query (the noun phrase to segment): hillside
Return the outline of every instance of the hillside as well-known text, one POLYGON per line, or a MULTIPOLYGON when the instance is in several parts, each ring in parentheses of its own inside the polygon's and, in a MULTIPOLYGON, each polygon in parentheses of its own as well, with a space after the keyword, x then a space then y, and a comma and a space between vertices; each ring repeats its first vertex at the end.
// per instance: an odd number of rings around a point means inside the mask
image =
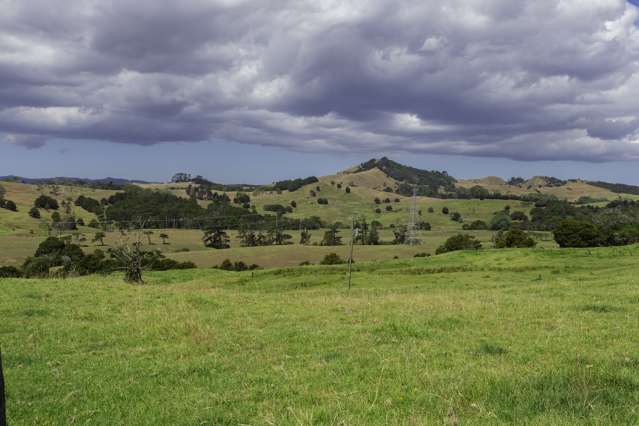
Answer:
MULTIPOLYGON (((418 231, 423 245, 407 249, 389 246, 366 247, 361 250, 361 258, 368 260, 410 257, 419 252, 431 253, 448 237, 462 231, 464 225, 478 220, 489 224, 495 213, 507 209, 529 215, 534 202, 515 199, 446 198, 462 188, 467 196, 473 187, 481 186, 485 191, 516 196, 551 195, 573 201, 587 197, 587 203, 602 205, 619 197, 637 199, 637 195, 611 192, 621 190, 633 191, 633 186, 609 184, 607 188, 580 180, 563 181, 549 177, 536 177, 529 179, 512 179, 508 182, 498 177, 469 180, 457 180, 443 172, 425 171, 405 166, 387 159, 373 160, 332 175, 319 177, 317 181, 294 190, 273 190, 274 184, 260 186, 246 194, 250 198, 249 209, 260 215, 270 215, 274 224, 274 213, 266 210, 275 204, 291 210, 283 216, 294 221, 318 216, 325 225, 337 222, 342 224, 342 237, 347 238, 351 218, 360 217, 381 223, 381 240, 388 243, 394 240, 393 228, 405 225, 409 219, 412 197, 394 193, 403 187, 412 195, 412 181, 431 188, 438 184, 436 196, 417 196, 416 201, 419 222, 427 222, 431 227, 431 231, 418 231), (450 220, 453 213, 459 213, 461 221, 450 220)), ((6 190, 6 198, 16 202, 18 212, 0 209, 0 264, 20 264, 28 257, 47 234, 52 212, 40 208, 41 219, 30 218, 29 211, 35 199, 42 194, 55 198, 60 204, 67 201, 72 215, 83 220, 86 225, 97 216, 73 204, 80 194, 97 200, 109 197, 119 191, 92 188, 85 185, 29 184, 14 182, 0 182, 6 190)), ((212 251, 203 246, 201 229, 172 229, 163 231, 155 230, 149 248, 160 250, 170 257, 183 261, 191 260, 199 266, 213 267, 227 258, 270 267, 295 265, 302 261, 317 262, 332 249, 312 245, 321 242, 323 230, 312 231, 311 245, 293 245, 281 247, 240 247, 235 231, 229 231, 231 248, 227 251, 212 251), (170 236, 170 244, 157 244, 160 232, 170 236)), ((182 198, 188 198, 187 189, 192 183, 138 184, 152 190, 165 191, 182 198)), ((91 251, 98 247, 92 240, 97 229, 79 225, 78 230, 67 234, 84 240, 84 250, 91 251)), ((107 248, 121 239, 119 232, 107 232, 107 248)), ((482 242, 491 243, 493 231, 476 232, 482 242)), ((299 241, 299 230, 297 226, 289 231, 295 244, 299 241)), ((199 205, 205 210, 211 200, 198 200, 199 205)), ((237 197, 237 191, 225 192, 231 201, 237 197)), ((331 250, 346 255, 342 247, 331 250)), ((242 205, 231 202, 236 212, 242 205)))
POLYGON ((9 424, 275 424, 350 424, 354 425, 421 424, 638 424, 639 376, 636 341, 639 307, 636 289, 638 247, 572 250, 509 250, 456 253, 435 258, 356 263, 352 290, 346 290, 345 267, 303 267, 239 273, 210 270, 173 271, 147 274, 144 286, 123 285, 120 274, 60 280, 1 279, 0 326, 5 373, 9 424))
POLYGON ((510 184, 501 178, 495 177, 488 177, 477 179, 459 180, 456 185, 469 189, 475 186, 480 186, 492 192, 522 196, 530 194, 546 194, 571 201, 575 201, 582 197, 588 197, 600 200, 612 200, 616 199, 621 195, 631 199, 636 196, 631 193, 616 193, 602 187, 594 185, 586 181, 578 180, 560 181, 560 183, 550 181, 545 177, 537 176, 526 180, 518 184, 510 184))

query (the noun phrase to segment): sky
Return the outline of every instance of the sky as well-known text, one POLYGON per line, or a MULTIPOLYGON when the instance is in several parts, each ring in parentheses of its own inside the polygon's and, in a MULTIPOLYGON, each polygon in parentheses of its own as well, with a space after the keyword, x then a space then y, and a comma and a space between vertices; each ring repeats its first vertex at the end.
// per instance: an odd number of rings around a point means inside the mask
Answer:
POLYGON ((507 0, 184 0, 160 4, 153 0, 59 0, 0 0, 0 163, 0 175, 101 177, 112 176, 161 181, 182 170, 220 182, 262 183, 285 178, 329 174, 383 154, 416 167, 445 170, 457 177, 551 175, 562 178, 586 178, 639 184, 639 11, 636 0, 538 0, 530 3, 507 0))

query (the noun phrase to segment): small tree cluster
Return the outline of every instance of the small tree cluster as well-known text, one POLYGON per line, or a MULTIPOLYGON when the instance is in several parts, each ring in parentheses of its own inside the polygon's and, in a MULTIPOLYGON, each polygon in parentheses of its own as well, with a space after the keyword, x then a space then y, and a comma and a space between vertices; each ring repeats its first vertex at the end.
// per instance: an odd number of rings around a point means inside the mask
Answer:
POLYGON ((43 194, 38 197, 34 202, 34 207, 39 208, 41 208, 47 210, 55 210, 59 209, 59 205, 56 199, 53 198, 43 194))
POLYGON ((506 231, 499 231, 495 237, 495 248, 527 248, 536 246, 536 241, 527 233, 520 229, 513 229, 506 231))
POLYGON ((461 250, 476 250, 481 248, 481 244, 474 236, 466 234, 458 234, 447 239, 445 243, 437 248, 436 254, 441 254, 461 250))

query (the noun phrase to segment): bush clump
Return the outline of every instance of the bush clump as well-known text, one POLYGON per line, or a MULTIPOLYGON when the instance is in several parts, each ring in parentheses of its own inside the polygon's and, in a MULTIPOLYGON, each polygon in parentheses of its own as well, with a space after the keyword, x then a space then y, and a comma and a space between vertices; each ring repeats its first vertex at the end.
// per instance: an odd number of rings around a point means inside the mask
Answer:
POLYGON ((595 247, 601 245, 603 240, 601 231, 595 224, 585 221, 573 219, 569 219, 561 222, 554 231, 554 238, 558 245, 563 248, 568 247, 595 247))
POLYGON ((499 231, 495 238, 495 248, 528 248, 536 246, 536 241, 527 233, 520 229, 512 229, 507 231, 499 231))
POLYGON ((320 265, 337 265, 344 264, 347 262, 341 258, 338 254, 334 253, 329 253, 320 261, 320 265))
POLYGON ((238 272, 258 269, 260 265, 254 264, 248 265, 242 261, 233 262, 226 258, 217 268, 222 270, 238 272))
POLYGON ((481 248, 481 244, 474 236, 466 234, 458 234, 447 239, 447 241, 436 250, 436 254, 441 254, 454 251, 465 250, 476 250, 481 248))
POLYGON ((4 267, 0 267, 0 278, 18 278, 22 277, 22 272, 17 268, 13 266, 2 266, 4 267))

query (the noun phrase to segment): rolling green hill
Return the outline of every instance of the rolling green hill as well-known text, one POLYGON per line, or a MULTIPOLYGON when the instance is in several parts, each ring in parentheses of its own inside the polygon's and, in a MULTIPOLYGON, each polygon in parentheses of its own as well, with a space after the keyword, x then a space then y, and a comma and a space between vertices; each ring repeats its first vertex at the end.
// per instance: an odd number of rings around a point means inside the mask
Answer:
MULTIPOLYGON (((443 214, 443 208, 460 214, 464 223, 480 220, 489 222, 495 213, 509 206, 512 211, 520 211, 528 214, 533 205, 530 201, 495 199, 451 199, 442 197, 454 194, 455 188, 469 189, 480 186, 489 192, 522 196, 545 194, 574 201, 586 197, 592 203, 623 198, 638 199, 637 195, 617 192, 623 190, 633 192, 635 187, 619 185, 596 185, 580 180, 564 181, 548 177, 505 180, 495 177, 472 180, 457 180, 443 172, 418 170, 384 158, 370 161, 333 175, 320 177, 318 181, 293 190, 274 190, 273 185, 251 186, 250 203, 258 214, 274 214, 264 210, 267 205, 297 206, 286 217, 300 219, 318 215, 325 224, 340 222, 346 227, 354 216, 380 222, 385 227, 381 237, 387 242, 393 239, 390 227, 407 224, 413 199, 393 192, 412 184, 426 186, 436 191, 436 197, 417 196, 418 221, 429 222, 433 231, 422 231, 419 236, 425 243, 414 250, 388 246, 365 248, 362 259, 388 259, 394 256, 409 257, 419 251, 433 252, 435 247, 449 236, 461 231, 463 224, 450 220, 450 214, 443 214)), ((0 209, 0 264, 19 264, 32 253, 46 235, 52 212, 40 209, 42 219, 32 219, 28 213, 35 199, 41 194, 72 203, 81 195, 99 200, 109 197, 118 191, 95 189, 87 185, 27 184, 13 182, 0 182, 6 190, 6 198, 15 201, 18 207, 18 213, 0 209)), ((267 266, 290 266, 305 260, 317 262, 329 249, 295 245, 282 248, 239 248, 236 240, 231 240, 232 250, 216 253, 203 247, 200 231, 186 230, 169 230, 170 245, 159 245, 156 230, 154 247, 179 260, 191 260, 201 266, 212 266, 227 258, 236 259, 267 266)), ((188 199, 187 188, 194 183, 138 184, 144 188, 168 192, 188 199)), ((86 240, 85 249, 90 251, 96 248, 96 244, 90 242, 96 229, 81 226, 75 234, 83 234, 86 240)), ((72 214, 88 223, 96 216, 72 204, 72 214)), ((117 232, 107 234, 107 244, 114 245, 120 237, 117 232)), ((321 239, 322 231, 314 231, 312 241, 316 243, 321 239)), ((492 233, 486 232, 479 237, 488 243, 492 238, 492 233)), ((231 200, 236 196, 236 192, 226 192, 231 200)), ((205 208, 210 201, 198 201, 205 208)), ((293 232, 293 241, 297 242, 298 234, 293 232)))

